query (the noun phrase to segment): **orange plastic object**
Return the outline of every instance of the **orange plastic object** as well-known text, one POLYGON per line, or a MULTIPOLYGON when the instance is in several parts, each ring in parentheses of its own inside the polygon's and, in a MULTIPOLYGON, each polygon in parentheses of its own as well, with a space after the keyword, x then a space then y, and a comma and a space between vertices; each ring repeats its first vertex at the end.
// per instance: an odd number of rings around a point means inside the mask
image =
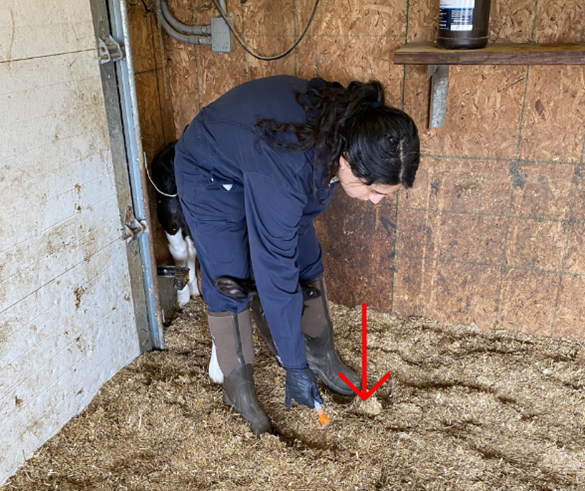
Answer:
POLYGON ((319 408, 317 411, 317 412, 319 416, 319 421, 322 426, 326 426, 330 421, 328 417, 324 412, 323 409, 319 408))

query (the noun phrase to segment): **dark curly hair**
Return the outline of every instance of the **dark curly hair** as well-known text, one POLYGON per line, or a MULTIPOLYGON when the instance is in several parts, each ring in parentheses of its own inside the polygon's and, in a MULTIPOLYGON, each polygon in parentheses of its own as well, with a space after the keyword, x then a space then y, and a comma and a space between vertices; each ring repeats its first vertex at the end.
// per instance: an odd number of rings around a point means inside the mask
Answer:
POLYGON ((417 128, 413 120, 403 111, 385 104, 384 89, 379 81, 365 83, 353 81, 346 88, 336 83, 327 83, 320 79, 312 79, 306 93, 295 90, 296 100, 305 109, 306 123, 302 124, 284 123, 268 119, 259 120, 254 127, 273 148, 285 151, 307 151, 315 147, 313 165, 325 164, 328 168, 323 177, 323 186, 328 189, 330 179, 338 173, 339 159, 342 155, 351 167, 353 174, 368 184, 402 185, 406 188, 412 188, 420 158, 420 146, 417 128), (277 136, 283 133, 295 134, 297 142, 284 141, 277 136))

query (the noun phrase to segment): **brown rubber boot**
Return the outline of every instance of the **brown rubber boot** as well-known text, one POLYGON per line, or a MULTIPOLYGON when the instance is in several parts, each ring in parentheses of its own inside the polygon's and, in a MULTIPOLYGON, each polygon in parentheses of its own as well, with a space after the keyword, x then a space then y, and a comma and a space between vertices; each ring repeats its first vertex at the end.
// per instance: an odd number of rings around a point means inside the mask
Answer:
POLYGON ((271 432, 271 425, 266 415, 260 406, 255 394, 253 375, 254 352, 250 316, 250 310, 247 309, 236 315, 231 312, 208 313, 209 328, 216 348, 217 360, 224 377, 223 387, 224 391, 223 397, 225 402, 250 423, 252 431, 258 436, 264 433, 271 432))
POLYGON ((333 329, 327 301, 326 289, 323 277, 321 276, 305 285, 318 290, 319 294, 305 299, 303 315, 301 321, 301 327, 304 334, 305 344, 305 349, 308 365, 318 378, 333 392, 346 396, 355 396, 355 394, 339 376, 339 372, 343 373, 357 388, 361 390, 361 381, 359 376, 342 362, 334 349, 333 329))

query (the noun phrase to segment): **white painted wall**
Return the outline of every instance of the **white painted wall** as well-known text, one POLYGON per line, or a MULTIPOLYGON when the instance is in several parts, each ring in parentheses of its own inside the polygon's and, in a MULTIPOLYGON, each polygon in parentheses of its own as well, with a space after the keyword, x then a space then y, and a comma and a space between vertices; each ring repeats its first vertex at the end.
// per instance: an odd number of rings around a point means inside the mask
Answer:
POLYGON ((88 404, 104 382, 139 354, 125 243, 121 238, 121 229, 107 126, 89 0, 0 0, 0 485, 4 482, 34 451, 88 404))

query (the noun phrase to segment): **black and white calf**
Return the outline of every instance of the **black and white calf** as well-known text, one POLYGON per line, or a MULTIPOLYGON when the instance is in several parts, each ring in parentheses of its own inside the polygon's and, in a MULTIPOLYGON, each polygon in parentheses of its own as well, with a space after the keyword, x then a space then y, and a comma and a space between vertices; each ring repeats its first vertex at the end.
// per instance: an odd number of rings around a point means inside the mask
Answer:
POLYGON ((166 234, 169 244, 169 250, 174 260, 176 266, 189 267, 189 280, 187 285, 177 293, 177 300, 180 308, 189 302, 191 296, 199 296, 200 293, 197 284, 195 267, 196 259, 196 252, 189 228, 182 211, 179 199, 176 195, 177 189, 174 171, 175 141, 170 144, 153 159, 151 166, 151 178, 156 189, 157 207, 157 217, 166 234))

